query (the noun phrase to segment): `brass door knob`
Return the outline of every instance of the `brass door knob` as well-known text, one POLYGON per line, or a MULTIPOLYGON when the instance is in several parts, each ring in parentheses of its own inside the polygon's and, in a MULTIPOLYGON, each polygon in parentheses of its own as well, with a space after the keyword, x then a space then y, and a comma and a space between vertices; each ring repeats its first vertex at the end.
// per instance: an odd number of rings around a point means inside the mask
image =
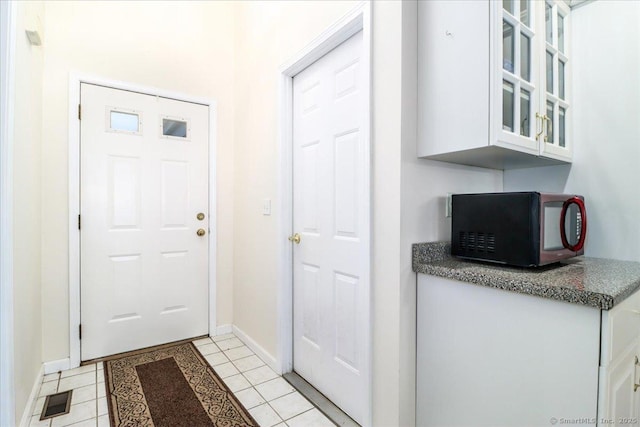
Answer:
POLYGON ((297 244, 299 244, 301 240, 301 237, 299 233, 295 233, 294 235, 288 237, 288 240, 297 244))
POLYGON ((207 232, 203 229, 201 228, 197 230, 196 234, 199 236, 204 236, 206 233, 207 232))
POLYGON ((197 219, 200 221, 204 220, 205 216, 205 214, 203 213, 198 213, 197 215, 197 219))

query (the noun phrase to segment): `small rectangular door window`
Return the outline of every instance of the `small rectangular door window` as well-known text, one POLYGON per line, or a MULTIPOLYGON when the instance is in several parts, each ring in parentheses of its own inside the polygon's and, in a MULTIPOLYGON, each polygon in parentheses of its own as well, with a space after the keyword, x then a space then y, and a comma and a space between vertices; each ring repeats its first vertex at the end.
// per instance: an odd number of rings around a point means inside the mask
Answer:
POLYGON ((558 64, 558 76, 559 96, 561 99, 565 99, 565 64, 563 61, 559 61, 558 64))
POLYGON ((554 127, 553 123, 554 117, 554 105, 551 101, 547 101, 547 110, 546 114, 548 118, 547 122, 546 138, 546 142, 553 144, 554 142, 554 127))
POLYGON ((163 118, 162 131, 163 135, 166 136, 185 138, 187 137, 187 122, 178 120, 163 118))
POLYGON ((503 8, 508 12, 513 15, 515 12, 514 8, 515 6, 515 1, 513 0, 503 0, 503 8))
POLYGON ((108 125, 108 130, 114 132, 120 132, 140 134, 141 130, 141 121, 140 114, 131 110, 119 110, 112 108, 108 108, 108 119, 107 117, 108 125))
POLYGON ((552 17, 552 7, 553 6, 546 2, 545 7, 545 24, 546 42, 550 44, 553 44, 553 40, 552 17))
POLYGON ((503 130, 514 131, 514 85, 507 81, 503 81, 503 130))
POLYGON ((529 1, 527 0, 520 0, 520 21, 525 25, 529 27, 530 26, 529 13, 529 1))
POLYGON ((521 33, 520 42, 520 74, 523 79, 530 82, 530 38, 523 33, 521 33))
POLYGON ((161 116, 160 119, 160 134, 162 138, 185 141, 189 141, 191 137, 190 123, 189 119, 179 117, 161 116))
POLYGON ((503 68, 507 71, 514 73, 514 27, 510 24, 503 20, 503 68))
POLYGON ((559 145, 560 147, 564 147, 566 146, 565 123, 566 109, 560 106, 559 111, 559 122, 558 126, 559 140, 559 145))
POLYGON ((520 135, 528 137, 530 136, 530 93, 526 90, 522 89, 520 99, 520 135))
POLYGON ((564 18, 562 15, 558 14, 557 28, 558 34, 558 49, 559 51, 564 53, 564 18))
POLYGON ((553 67, 553 55, 550 51, 546 51, 546 91, 551 94, 553 93, 554 80, 553 67))

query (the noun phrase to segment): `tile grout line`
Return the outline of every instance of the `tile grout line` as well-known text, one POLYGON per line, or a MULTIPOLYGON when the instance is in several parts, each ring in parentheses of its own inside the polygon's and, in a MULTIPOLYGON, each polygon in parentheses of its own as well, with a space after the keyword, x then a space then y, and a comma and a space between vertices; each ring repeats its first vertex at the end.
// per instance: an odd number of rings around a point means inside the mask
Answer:
MULTIPOLYGON (((280 415, 270 403, 275 400, 295 393, 299 391, 293 387, 293 391, 277 397, 269 401, 257 390, 256 386, 263 384, 278 378, 282 378, 281 374, 275 378, 270 379, 256 384, 251 383, 248 379, 244 374, 249 371, 262 368, 262 367, 267 366, 252 350, 252 355, 246 357, 256 356, 260 359, 263 364, 259 367, 254 368, 243 372, 239 372, 245 380, 249 383, 251 388, 261 397, 265 400, 265 404, 269 406, 282 422, 286 423, 286 421, 313 410, 317 407, 305 397, 305 396, 301 394, 299 395, 312 405, 312 407, 306 410, 292 416, 286 419, 280 415)), ((236 364, 230 359, 229 359, 233 366, 236 364)), ((228 358, 224 350, 222 350, 223 354, 228 358)), ((250 409, 256 408, 262 405, 257 405, 250 409)), ((249 388, 237 391, 247 390, 249 388)), ((231 392, 235 395, 236 392, 231 392)), ((230 348, 225 351, 231 350, 230 348)))
MULTIPOLYGON (((232 362, 234 362, 240 360, 249 358, 255 356, 257 357, 257 355, 253 354, 252 355, 246 356, 239 358, 238 358, 234 360, 228 359, 232 362)), ((260 359, 261 363, 262 362, 264 366, 266 364, 260 359)), ((227 358, 229 357, 225 354, 225 355, 227 358)))
MULTIPOLYGON (((237 398, 236 393, 247 390, 250 388, 254 390, 260 397, 264 399, 265 403, 276 415, 281 421, 275 424, 278 424, 281 422, 286 424, 286 422, 294 418, 316 409, 326 418, 326 416, 313 403, 302 394, 296 388, 292 386, 293 390, 275 398, 268 400, 257 390, 256 386, 260 385, 279 378, 283 378, 281 374, 273 378, 269 379, 256 384, 253 384, 245 375, 245 373, 254 370, 267 366, 265 362, 250 349, 252 354, 235 360, 242 360, 240 359, 256 356, 263 364, 261 366, 247 370, 243 372, 238 369, 233 360, 231 360, 225 352, 239 347, 230 348, 225 350, 222 350, 213 339, 211 339, 215 345, 219 348, 222 353, 239 372, 239 376, 240 374, 250 386, 244 389, 235 392, 230 390, 233 395, 237 398), (279 414, 271 404, 271 402, 286 396, 296 393, 301 394, 299 395, 313 406, 286 419, 279 414)), ((262 405, 261 403, 251 408, 254 409, 262 405)), ((225 379, 221 378, 226 385, 225 379)), ((215 368, 213 365, 212 367, 215 372, 215 368)), ((197 345, 195 349, 199 349, 197 345)), ((226 341, 227 340, 223 340, 219 342, 226 341)), ((232 375, 227 377, 228 378, 234 375, 232 375)), ((250 411, 250 408, 246 410, 250 411)), ((203 355, 203 357, 207 357, 203 355)))
MULTIPOLYGON (((303 395, 294 387, 294 391, 291 392, 273 399, 271 401, 267 401, 267 403, 282 420, 285 423, 290 420, 305 413, 314 410, 312 409, 317 409, 319 410, 312 402, 303 395), (312 405, 312 407, 308 409, 294 415, 286 419, 280 415, 270 403, 271 402, 283 397, 296 393, 297 392, 303 398, 312 405)), ((319 412, 324 416, 320 410, 319 412)))
MULTIPOLYGON (((290 417, 284 420, 284 422, 291 420, 294 418, 309 412, 313 411, 314 409, 318 409, 319 412, 324 416, 320 410, 314 405, 312 403, 312 407, 304 411, 290 417)), ((309 403, 311 403, 310 401, 309 403)))
MULTIPOLYGON (((257 384, 254 385, 244 374, 250 370, 243 372, 239 371, 239 375, 249 384, 249 387, 240 390, 234 391, 236 392, 230 390, 234 397, 239 400, 236 393, 250 389, 252 389, 261 397, 263 397, 255 387, 257 384)), ((222 353, 229 361, 233 366, 237 368, 231 359, 227 356, 228 355, 224 352, 232 349, 223 350, 218 346, 216 342, 212 338, 213 343, 219 348, 222 353)), ((265 399, 265 404, 271 408, 271 409, 282 422, 284 422, 280 416, 270 404, 269 406, 269 402, 265 399)), ((246 409, 249 413, 251 409, 258 408, 261 404, 255 406, 250 409, 246 409)), ((266 383, 267 381, 262 382, 258 384, 266 383)), ((252 355, 256 355, 255 354, 252 350, 252 355)), ((224 382, 225 378, 221 378, 224 382)), ((211 366, 213 367, 215 372, 215 367, 211 366)), ((232 337, 228 339, 233 339, 232 337)), ((251 357, 250 355, 246 357, 251 357)), ((257 367, 253 369, 258 369, 257 367)), ((222 340, 221 342, 226 340, 222 340)), ((265 366, 267 365, 262 365, 265 366)), ((227 377, 228 378, 231 376, 227 377)), ((275 423, 278 424, 280 423, 275 423)))
MULTIPOLYGON (((270 400, 265 399, 265 404, 269 406, 271 409, 277 416, 280 420, 286 424, 286 421, 279 413, 271 404, 271 402, 281 397, 283 397, 287 395, 295 393, 297 390, 296 391, 294 387, 294 391, 270 400)), ((271 379, 254 385, 249 382, 251 384, 251 388, 253 388, 259 396, 263 397, 257 389, 256 386, 267 382, 272 380, 274 379, 271 379)), ((273 425, 280 424, 278 423, 277 423, 273 425)), ((295 416, 299 415, 301 414, 295 414, 297 415, 295 416)), ((289 418, 290 419, 294 417, 289 418)))
MULTIPOLYGON (((316 405, 312 402, 297 389, 294 387, 292 385, 293 391, 277 397, 270 400, 265 400, 266 402, 271 408, 285 424, 290 420, 305 413, 312 411, 316 408, 325 418, 329 419, 319 409, 316 405), (305 400, 313 406, 308 409, 298 413, 286 419, 279 414, 271 404, 274 401, 283 397, 288 396, 297 393, 305 400)), ((260 392, 256 389, 256 392, 261 396, 260 392)), ((263 384, 269 381, 264 382, 259 384, 263 384)), ((283 376, 278 376, 281 378, 283 376)))
MULTIPOLYGON (((56 394, 59 390, 60 384, 61 379, 62 371, 58 371, 57 374, 58 375, 56 387, 56 394)), ((52 427, 53 419, 54 418, 50 418, 48 421, 48 423, 49 427, 52 427)), ((44 411, 44 408, 43 409, 44 411)))
MULTIPOLYGON (((255 389, 253 390, 261 396, 262 396, 259 392, 255 387, 257 384, 253 385, 244 374, 244 372, 241 372, 240 375, 242 375, 245 380, 250 384, 250 388, 255 389)), ((274 408, 270 405, 269 400, 268 402, 265 398, 265 403, 276 415, 281 421, 281 422, 285 422, 282 420, 282 418, 274 408)), ((262 382, 261 384, 268 382, 266 381, 262 382)), ((275 425, 279 424, 280 423, 276 423, 275 425)), ((246 372, 248 372, 249 371, 244 371, 246 372)), ((259 368, 254 368, 257 369, 259 368)))

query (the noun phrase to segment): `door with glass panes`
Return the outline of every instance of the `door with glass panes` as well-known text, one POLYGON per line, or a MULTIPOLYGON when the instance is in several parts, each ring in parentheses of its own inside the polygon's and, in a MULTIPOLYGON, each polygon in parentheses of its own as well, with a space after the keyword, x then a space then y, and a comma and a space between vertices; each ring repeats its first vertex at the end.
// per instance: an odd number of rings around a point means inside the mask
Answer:
POLYGON ((496 13, 502 28, 502 49, 496 49, 501 72, 496 73, 495 86, 501 89, 501 96, 496 96, 502 120, 496 123, 497 145, 510 146, 523 151, 569 161, 571 157, 567 123, 569 110, 568 95, 568 78, 569 73, 568 44, 569 9, 564 3, 555 1, 505 0, 497 4, 496 13))
POLYGON ((119 353, 204 335, 208 332, 209 219, 208 214, 209 192, 208 177, 209 129, 209 106, 90 84, 82 83, 80 88, 82 111, 80 126, 80 206, 82 223, 80 231, 81 287, 81 360, 89 360, 119 353))

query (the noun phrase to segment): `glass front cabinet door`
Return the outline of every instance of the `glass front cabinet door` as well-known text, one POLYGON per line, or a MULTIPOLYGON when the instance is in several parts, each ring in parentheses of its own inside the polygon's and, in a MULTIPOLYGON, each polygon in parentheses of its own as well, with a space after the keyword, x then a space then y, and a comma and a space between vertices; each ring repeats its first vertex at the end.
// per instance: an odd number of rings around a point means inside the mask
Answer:
POLYGON ((417 83, 418 129, 417 156, 423 158, 495 169, 511 169, 572 163, 571 118, 571 91, 570 10, 565 0, 443 0, 418 2, 418 70, 417 83))
POLYGON ((568 124, 571 113, 569 101, 570 87, 568 78, 570 69, 568 32, 570 23, 570 10, 564 1, 542 0, 503 0, 490 2, 493 34, 493 76, 494 140, 496 145, 559 160, 571 161, 571 144, 568 124))

